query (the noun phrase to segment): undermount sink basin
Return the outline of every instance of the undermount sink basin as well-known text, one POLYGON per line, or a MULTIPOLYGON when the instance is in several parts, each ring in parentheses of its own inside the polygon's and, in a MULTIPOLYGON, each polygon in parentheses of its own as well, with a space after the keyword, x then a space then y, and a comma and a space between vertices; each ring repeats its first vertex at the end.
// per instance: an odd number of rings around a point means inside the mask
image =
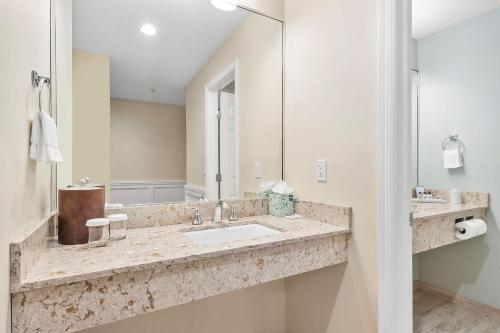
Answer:
POLYGON ((248 224, 244 225, 227 227, 194 231, 187 232, 183 233, 189 240, 198 245, 209 245, 233 241, 254 239, 270 235, 279 234, 280 232, 270 228, 257 224, 248 224))

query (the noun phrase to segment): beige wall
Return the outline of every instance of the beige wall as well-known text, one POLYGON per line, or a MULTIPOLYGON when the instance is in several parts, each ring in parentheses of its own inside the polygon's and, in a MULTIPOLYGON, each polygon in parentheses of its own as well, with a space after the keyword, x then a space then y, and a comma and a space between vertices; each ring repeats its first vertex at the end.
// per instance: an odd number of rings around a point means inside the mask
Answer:
POLYGON ((111 180, 186 180, 186 120, 184 107, 119 99, 111 99, 111 180))
POLYGON ((0 122, 0 148, 2 155, 0 166, 0 182, 2 186, 0 193, 0 332, 10 332, 9 277, 9 242, 20 235, 27 226, 38 221, 49 213, 51 166, 36 163, 28 159, 29 138, 32 116, 38 105, 37 96, 31 86, 30 75, 31 70, 37 70, 41 75, 50 76, 50 0, 0 1, 0 43, 2 51, 0 55, 0 72, 4 83, 0 93, 0 112, 2 118, 0 122))
POLYGON ((245 191, 256 191, 258 185, 265 179, 281 179, 282 74, 282 23, 251 13, 188 85, 186 94, 187 134, 187 182, 192 185, 205 186, 204 175, 205 144, 204 133, 205 86, 225 68, 237 59, 239 64, 236 82, 236 103, 238 111, 239 167, 240 196, 245 191), (262 179, 255 179, 254 164, 258 160, 262 165, 262 179))
POLYGON ((106 185, 108 198, 109 191, 110 173, 110 90, 109 56, 96 54, 74 49, 73 56, 73 182, 77 183, 84 176, 90 177, 92 182, 106 185))
POLYGON ((285 297, 283 280, 276 281, 222 295, 209 298, 164 310, 125 320, 83 331, 81 333, 135 333, 139 332, 156 333, 259 333, 285 333, 285 327, 285 297))
POLYGON ((57 166, 57 184, 62 187, 73 183, 73 157, 72 153, 73 145, 73 123, 72 100, 72 60, 73 56, 72 45, 72 1, 62 0, 57 0, 55 5, 56 15, 56 25, 57 29, 56 38, 56 56, 54 60, 56 61, 56 87, 57 117, 59 146, 61 153, 65 160, 57 166))
MULTIPOLYGON (((287 93, 286 104, 287 152, 286 169, 287 177, 297 189, 300 198, 353 206, 354 212, 354 236, 351 244, 349 263, 287 279, 285 295, 283 280, 97 328, 88 332, 162 332, 169 326, 171 332, 199 332, 201 327, 206 332, 234 332, 236 327, 240 332, 284 332, 286 302, 286 332, 376 332, 377 245, 376 240, 377 161, 376 56, 376 1, 304 0, 286 0, 287 37, 287 93), (316 158, 327 158, 329 163, 329 183, 315 184, 313 163, 316 158)), ((2 164, 3 187, 0 214, 1 273, 0 298, 0 331, 8 330, 8 239, 18 234, 27 224, 39 219, 48 212, 50 169, 46 166, 34 164, 27 159, 29 125, 34 100, 30 92, 29 71, 33 68, 48 74, 49 26, 48 0, 19 0, 1 3, 0 39, 5 49, 17 52, 0 52, 0 67, 4 80, 10 82, 9 89, 0 90, 0 104, 4 121, 0 122, 0 132, 5 140, 0 141, 6 163, 2 164), (16 31, 16 38, 12 38, 12 31, 16 31)))
POLYGON ((287 332, 325 333, 377 332, 377 228, 378 150, 377 29, 377 1, 367 0, 350 1, 336 0, 285 0, 285 19, 287 23, 286 56, 285 177, 296 189, 299 198, 353 207, 353 234, 349 250, 349 263, 287 279, 286 304, 287 332), (318 183, 315 179, 314 164, 317 159, 328 159, 328 183, 318 183))

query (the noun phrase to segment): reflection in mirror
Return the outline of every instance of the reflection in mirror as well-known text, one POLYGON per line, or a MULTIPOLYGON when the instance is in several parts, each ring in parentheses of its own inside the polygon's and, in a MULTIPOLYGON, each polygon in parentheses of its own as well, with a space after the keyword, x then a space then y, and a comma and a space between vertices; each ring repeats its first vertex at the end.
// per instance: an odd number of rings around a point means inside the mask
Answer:
POLYGON ((439 327, 458 327, 465 332, 477 332, 480 327, 488 327, 485 331, 492 332, 498 329, 498 316, 484 318, 480 315, 487 311, 497 314, 500 308, 499 270, 500 238, 498 218, 500 214, 500 194, 499 177, 500 163, 498 126, 500 118, 500 2, 486 6, 486 1, 415 1, 412 9, 413 35, 411 56, 414 60, 412 67, 419 70, 412 73, 413 93, 413 139, 414 155, 413 161, 414 183, 420 186, 413 191, 413 241, 415 256, 413 261, 416 284, 414 302, 415 333, 428 332, 429 325, 436 328, 429 331, 439 331, 439 327), (477 313, 463 323, 460 317, 442 310, 453 304, 454 313, 465 313, 471 303, 477 313), (452 296, 453 300, 448 299, 431 309, 424 309, 426 303, 440 301, 443 294, 452 296), (449 21, 450 13, 454 13, 454 21, 449 21), (460 305, 452 302, 460 297, 460 305))
MULTIPOLYGON (((72 90, 72 110, 58 105, 61 139, 71 143, 71 157, 58 167, 58 188, 78 183, 81 178, 90 177, 92 183, 106 185, 107 202, 133 204, 227 199, 241 197, 255 192, 262 181, 282 178, 282 67, 282 22, 239 8, 229 11, 221 11, 205 0, 184 1, 174 0, 73 0, 71 11, 58 10, 57 14, 70 16, 58 21, 72 22, 72 47, 61 42, 57 44, 58 101, 72 90)), ((58 42, 68 26, 57 26, 58 42)))
POLYGON ((419 186, 419 148, 418 144, 419 138, 419 71, 415 69, 411 69, 411 119, 412 127, 411 131, 412 141, 412 186, 414 187, 419 186))

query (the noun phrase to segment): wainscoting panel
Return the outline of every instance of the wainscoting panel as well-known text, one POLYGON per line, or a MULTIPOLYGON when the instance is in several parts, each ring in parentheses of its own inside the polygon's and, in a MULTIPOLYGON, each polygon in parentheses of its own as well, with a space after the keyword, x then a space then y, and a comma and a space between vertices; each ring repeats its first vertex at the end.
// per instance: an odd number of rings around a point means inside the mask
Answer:
POLYGON ((149 203, 181 202, 185 200, 185 195, 184 191, 185 181, 155 180, 143 180, 137 181, 129 180, 111 181, 110 191, 111 195, 111 203, 118 203, 126 205, 149 203))

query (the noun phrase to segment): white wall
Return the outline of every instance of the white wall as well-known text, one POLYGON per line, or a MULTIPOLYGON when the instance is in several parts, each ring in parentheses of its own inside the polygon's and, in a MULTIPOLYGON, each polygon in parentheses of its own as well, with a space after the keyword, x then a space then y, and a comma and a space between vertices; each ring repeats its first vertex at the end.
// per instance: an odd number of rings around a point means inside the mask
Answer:
POLYGON ((50 76, 50 0, 17 0, 15 1, 0 1, 0 71, 3 83, 0 92, 0 150, 2 154, 0 165, 0 182, 2 186, 0 193, 0 332, 10 332, 9 257, 9 242, 20 235, 27 226, 38 221, 49 213, 51 168, 45 164, 38 164, 28 159, 29 137, 32 116, 38 106, 37 95, 31 86, 30 71, 37 70, 41 75, 50 76))
POLYGON ((498 217, 500 213, 500 155, 498 151, 500 140, 498 129, 500 121, 500 9, 418 41, 418 60, 421 77, 421 183, 427 187, 447 189, 454 187, 462 190, 488 192, 491 194, 491 207, 488 217, 488 232, 486 236, 444 247, 419 256, 419 274, 420 280, 495 307, 500 308, 500 271, 499 267, 500 249, 500 237, 498 217), (449 171, 442 169, 442 159, 441 142, 444 137, 456 132, 465 145, 465 168, 449 171))
POLYGON ((285 166, 285 179, 295 187, 298 198, 353 207, 353 235, 350 242, 348 263, 290 278, 286 280, 287 332, 307 333, 344 332, 377 332, 377 275, 378 155, 378 69, 377 1, 367 0, 285 0, 286 35, 285 166), (328 183, 318 183, 315 178, 314 164, 317 159, 328 159, 328 183))

